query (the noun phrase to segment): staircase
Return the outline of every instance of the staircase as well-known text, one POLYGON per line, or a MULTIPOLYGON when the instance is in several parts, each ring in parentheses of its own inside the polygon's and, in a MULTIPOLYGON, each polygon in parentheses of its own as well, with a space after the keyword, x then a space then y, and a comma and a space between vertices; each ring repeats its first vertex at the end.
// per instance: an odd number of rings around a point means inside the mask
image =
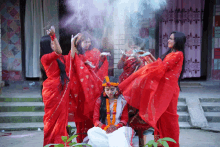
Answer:
MULTIPOLYGON (((43 125, 44 105, 41 97, 38 98, 0 98, 0 130, 10 131, 27 130, 38 130, 39 127, 42 131, 43 129, 43 125)), ((184 98, 179 98, 178 106, 179 122, 180 128, 190 128, 189 119, 190 119, 187 110, 186 102, 184 98)), ((69 123, 71 126, 75 127, 75 123, 69 123)))
POLYGON ((184 98, 179 98, 178 101, 177 112, 179 116, 179 127, 181 128, 188 129, 186 128, 191 128, 191 126, 189 122, 190 120, 190 116, 189 116, 187 107, 186 103, 186 99, 184 98))
MULTIPOLYGON (((42 98, 0 98, 0 130, 9 131, 28 130, 39 130, 39 129, 43 130, 44 124, 43 126, 44 106, 44 105, 42 101, 42 98)), ((73 127, 75 127, 75 123, 71 122, 69 124, 73 127)))
POLYGON ((207 129, 215 131, 220 131, 220 98, 200 98, 200 102, 204 112, 204 114, 208 122, 209 128, 207 129))
POLYGON ((44 109, 44 105, 42 102, 42 98, 0 98, 0 130, 10 131, 27 130, 38 130, 38 128, 43 129, 43 121, 44 109))

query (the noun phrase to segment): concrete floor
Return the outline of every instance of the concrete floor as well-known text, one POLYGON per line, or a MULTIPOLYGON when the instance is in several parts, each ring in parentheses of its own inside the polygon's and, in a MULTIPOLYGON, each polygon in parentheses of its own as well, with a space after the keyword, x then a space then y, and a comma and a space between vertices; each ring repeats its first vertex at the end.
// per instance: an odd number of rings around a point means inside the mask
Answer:
MULTIPOLYGON (((43 145, 43 131, 14 131, 10 132, 1 132, 0 135, 0 146, 3 147, 42 147, 43 145), (13 133, 9 136, 1 136, 7 133, 13 133)), ((181 129, 180 132, 180 147, 220 147, 220 133, 208 132, 208 131, 193 129, 181 129)), ((153 139, 153 135, 148 135, 147 137, 147 141, 151 140, 153 139)), ((135 145, 138 141, 138 138, 134 138, 134 143, 135 145)))

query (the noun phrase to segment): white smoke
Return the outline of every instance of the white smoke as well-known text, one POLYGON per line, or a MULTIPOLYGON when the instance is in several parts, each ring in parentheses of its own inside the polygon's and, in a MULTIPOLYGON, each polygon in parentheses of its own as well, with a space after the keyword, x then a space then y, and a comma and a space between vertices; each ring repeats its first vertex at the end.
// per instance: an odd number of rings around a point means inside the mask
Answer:
POLYGON ((122 27, 126 26, 127 21, 131 22, 133 29, 132 31, 135 32, 140 28, 139 24, 139 20, 144 19, 148 19, 154 17, 152 13, 159 9, 166 4, 166 0, 66 0, 66 4, 69 15, 64 18, 60 23, 62 28, 67 28, 65 29, 71 30, 78 29, 82 31, 92 29, 94 34, 102 35, 105 33, 106 27, 114 27, 113 24, 120 23, 122 27))

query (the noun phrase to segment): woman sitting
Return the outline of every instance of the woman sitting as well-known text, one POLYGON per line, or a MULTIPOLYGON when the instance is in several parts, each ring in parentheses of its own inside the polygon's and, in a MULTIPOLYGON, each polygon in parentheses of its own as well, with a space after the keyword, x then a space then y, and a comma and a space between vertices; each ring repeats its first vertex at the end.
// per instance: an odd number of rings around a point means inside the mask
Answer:
POLYGON ((106 77, 106 83, 103 84, 104 91, 101 96, 101 97, 97 99, 94 110, 93 119, 94 127, 88 130, 88 137, 89 141, 88 144, 98 147, 127 147, 132 145, 132 139, 134 135, 134 132, 132 128, 128 127, 126 127, 128 120, 128 109, 127 104, 125 100, 121 94, 120 95, 117 89, 118 83, 113 83, 109 81, 109 77, 106 77))

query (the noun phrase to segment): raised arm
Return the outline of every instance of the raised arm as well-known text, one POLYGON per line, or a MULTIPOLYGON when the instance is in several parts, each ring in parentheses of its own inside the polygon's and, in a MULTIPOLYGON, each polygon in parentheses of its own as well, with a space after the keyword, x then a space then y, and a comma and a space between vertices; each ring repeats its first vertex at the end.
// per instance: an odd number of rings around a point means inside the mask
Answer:
POLYGON ((58 59, 61 55, 62 54, 58 54, 55 52, 51 52, 53 53, 46 54, 41 57, 41 62, 44 67, 46 66, 44 65, 48 65, 51 64, 54 60, 58 59))
POLYGON ((50 35, 52 43, 54 44, 54 51, 58 54, 62 54, 62 50, 58 41, 55 35, 55 27, 54 26, 50 26, 52 27, 48 30, 46 30, 48 35, 50 35))
POLYGON ((124 67, 124 63, 126 59, 126 55, 123 54, 117 65, 118 70, 119 69, 122 69, 124 67))

